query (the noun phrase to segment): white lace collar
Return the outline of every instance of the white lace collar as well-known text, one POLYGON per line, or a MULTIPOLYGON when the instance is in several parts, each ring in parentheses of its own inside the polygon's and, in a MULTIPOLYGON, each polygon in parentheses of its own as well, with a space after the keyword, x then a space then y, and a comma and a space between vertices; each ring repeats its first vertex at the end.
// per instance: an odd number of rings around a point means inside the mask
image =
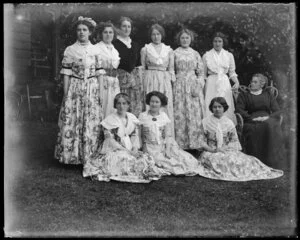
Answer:
POLYGON ((250 93, 254 95, 260 95, 262 93, 262 89, 261 89, 257 91, 251 91, 250 89, 250 93))
POLYGON ((156 51, 153 43, 148 43, 150 44, 146 44, 145 46, 148 52, 154 57, 158 60, 157 63, 157 64, 161 64, 163 63, 162 59, 168 56, 169 53, 171 49, 170 46, 168 46, 163 43, 161 43, 162 49, 161 47, 161 52, 159 53, 156 51))
POLYGON ((126 47, 130 49, 132 47, 131 42, 132 44, 132 39, 130 37, 126 38, 120 37, 122 36, 117 36, 118 41, 119 40, 126 45, 126 47))

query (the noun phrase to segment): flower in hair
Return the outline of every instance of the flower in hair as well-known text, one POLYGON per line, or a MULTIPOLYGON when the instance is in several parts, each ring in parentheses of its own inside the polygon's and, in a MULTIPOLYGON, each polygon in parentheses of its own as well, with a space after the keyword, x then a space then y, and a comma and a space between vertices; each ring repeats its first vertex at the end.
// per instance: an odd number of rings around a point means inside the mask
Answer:
POLYGON ((93 18, 89 18, 80 16, 78 17, 78 21, 87 21, 91 23, 94 27, 97 25, 95 21, 93 20, 91 19, 93 18))

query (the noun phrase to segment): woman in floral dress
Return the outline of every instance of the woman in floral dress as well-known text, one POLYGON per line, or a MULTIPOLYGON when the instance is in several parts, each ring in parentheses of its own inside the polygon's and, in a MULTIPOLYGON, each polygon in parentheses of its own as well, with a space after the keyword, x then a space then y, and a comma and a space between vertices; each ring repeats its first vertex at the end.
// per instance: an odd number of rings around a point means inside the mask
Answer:
POLYGON ((149 110, 140 114, 139 119, 141 123, 141 139, 143 151, 150 154, 154 159, 157 166, 163 169, 170 174, 193 176, 198 173, 198 161, 190 154, 182 150, 171 135, 171 121, 165 112, 161 110, 161 106, 167 106, 168 100, 165 95, 157 91, 152 91, 146 95, 146 103, 150 106, 149 110))
POLYGON ((120 57, 120 63, 118 69, 118 77, 121 91, 129 95, 131 102, 130 108, 130 112, 137 116, 141 113, 143 109, 142 80, 142 72, 140 67, 136 67, 140 65, 140 49, 137 43, 133 41, 130 37, 132 30, 132 20, 127 17, 121 17, 117 39, 113 41, 113 44, 119 53, 120 57))
POLYGON ((98 64, 99 72, 99 76, 101 85, 100 88, 101 90, 100 95, 103 105, 104 118, 111 113, 115 111, 113 105, 113 101, 116 94, 120 93, 119 81, 117 77, 117 69, 119 65, 120 61, 119 52, 113 47, 112 41, 115 35, 115 29, 113 24, 109 22, 104 23, 99 23, 96 29, 96 34, 97 40, 102 40, 95 45, 97 52, 97 57, 99 65, 98 64))
POLYGON ((97 149, 99 143, 100 129, 99 121, 100 123, 103 116, 102 107, 100 99, 100 88, 99 81, 96 76, 96 70, 97 60, 95 54, 96 50, 94 46, 90 43, 89 38, 93 31, 96 24, 92 19, 80 17, 75 25, 77 33, 77 41, 72 45, 67 47, 64 53, 64 57, 62 63, 62 68, 60 73, 63 75, 64 87, 64 96, 59 117, 58 125, 60 129, 55 150, 55 156, 61 163, 68 164, 80 164, 84 163, 87 157, 97 149))
POLYGON ((176 80, 173 85, 174 111, 175 133, 175 139, 179 146, 184 149, 195 149, 199 147, 200 141, 199 143, 200 135, 202 134, 200 126, 201 126, 201 121, 204 117, 205 109, 204 95, 203 90, 204 85, 203 70, 203 64, 199 53, 191 48, 190 45, 194 39, 194 34, 191 30, 183 29, 177 35, 177 41, 181 46, 174 51, 174 55, 176 76, 176 80))
POLYGON ((233 54, 223 49, 223 45, 227 43, 227 39, 223 33, 217 32, 213 37, 213 49, 207 52, 203 56, 204 71, 205 87, 205 96, 206 114, 209 114, 209 105, 211 101, 214 97, 224 97, 229 105, 229 110, 224 114, 228 117, 236 124, 236 118, 234 112, 235 110, 232 90, 236 91, 239 87, 239 83, 235 69, 235 63, 234 59, 233 54), (234 84, 231 89, 230 79, 234 82, 234 84), (228 79, 227 73, 230 77, 228 79))
POLYGON ((114 105, 117 109, 117 113, 112 113, 101 122, 104 129, 105 136, 105 140, 97 152, 90 156, 88 160, 84 165, 83 174, 84 177, 92 177, 92 179, 100 181, 108 181, 113 180, 140 183, 147 183, 153 180, 158 180, 163 175, 169 174, 163 170, 156 167, 153 158, 148 154, 138 151, 140 147, 139 139, 137 133, 137 129, 139 121, 135 116, 127 111, 130 104, 128 95, 124 93, 120 93, 115 96, 114 105))
MULTIPOLYGON (((163 107, 162 110, 166 112, 171 122, 171 133, 174 138, 174 124, 173 97, 171 81, 172 83, 176 80, 175 76, 174 67, 174 56, 173 51, 170 46, 165 45, 162 41, 165 36, 165 31, 163 27, 158 24, 155 24, 151 26, 149 33, 152 42, 144 46, 141 51, 141 63, 145 70, 144 85, 144 90, 146 94, 152 91, 158 91, 166 95, 168 99, 169 103, 167 107, 163 107)), ((149 107, 146 108, 149 109, 149 107)))
POLYGON ((224 113, 229 107, 226 101, 223 97, 217 97, 212 99, 209 108, 213 113, 213 114, 203 119, 202 124, 203 130, 204 130, 202 150, 204 150, 201 154, 199 158, 202 167, 199 170, 199 174, 204 177, 221 180, 234 181, 243 181, 278 178, 283 175, 283 171, 271 168, 263 163, 255 157, 245 154, 240 151, 241 147, 234 124, 228 117, 224 116, 224 113))

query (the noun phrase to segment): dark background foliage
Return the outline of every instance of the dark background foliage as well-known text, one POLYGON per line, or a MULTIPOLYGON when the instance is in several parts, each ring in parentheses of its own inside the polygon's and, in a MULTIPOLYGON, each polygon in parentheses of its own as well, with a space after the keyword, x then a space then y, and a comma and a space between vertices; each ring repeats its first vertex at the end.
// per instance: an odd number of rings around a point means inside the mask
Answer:
MULTIPOLYGON (((47 4, 36 5, 31 8, 33 24, 32 31, 32 37, 47 49, 46 53, 50 63, 55 59, 53 48, 52 29, 55 24, 59 26, 59 60, 61 60, 65 48, 77 40, 72 26, 79 16, 92 17, 97 23, 110 20, 117 26, 121 16, 128 16, 134 21, 132 37, 142 47, 145 43, 149 43, 148 30, 153 23, 159 23, 166 29, 165 43, 174 49, 178 47, 175 40, 176 33, 184 26, 194 31, 198 35, 192 47, 202 55, 212 48, 212 35, 219 30, 228 36, 228 44, 225 48, 234 54, 236 65, 236 69, 240 83, 248 85, 253 74, 259 72, 265 74, 269 79, 279 90, 278 102, 285 113, 283 126, 288 131, 293 127, 295 120, 295 99, 296 95, 295 80, 296 72, 295 61, 295 4, 254 3, 250 4, 218 3, 189 3, 109 3, 87 4, 47 4), (56 13, 54 21, 49 12, 56 13)), ((52 78, 59 76, 58 72, 52 78)))

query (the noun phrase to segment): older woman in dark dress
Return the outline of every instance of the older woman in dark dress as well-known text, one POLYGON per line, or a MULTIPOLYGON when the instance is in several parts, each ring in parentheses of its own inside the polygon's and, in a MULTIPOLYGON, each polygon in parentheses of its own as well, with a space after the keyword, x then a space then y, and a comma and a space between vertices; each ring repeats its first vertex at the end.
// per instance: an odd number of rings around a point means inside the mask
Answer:
POLYGON ((282 167, 283 155, 283 150, 282 133, 280 123, 280 116, 281 112, 275 98, 271 92, 265 89, 268 79, 263 74, 254 74, 252 78, 249 91, 241 93, 237 99, 236 112, 240 114, 244 118, 243 136, 246 154, 253 155, 269 166, 276 167, 282 167))

